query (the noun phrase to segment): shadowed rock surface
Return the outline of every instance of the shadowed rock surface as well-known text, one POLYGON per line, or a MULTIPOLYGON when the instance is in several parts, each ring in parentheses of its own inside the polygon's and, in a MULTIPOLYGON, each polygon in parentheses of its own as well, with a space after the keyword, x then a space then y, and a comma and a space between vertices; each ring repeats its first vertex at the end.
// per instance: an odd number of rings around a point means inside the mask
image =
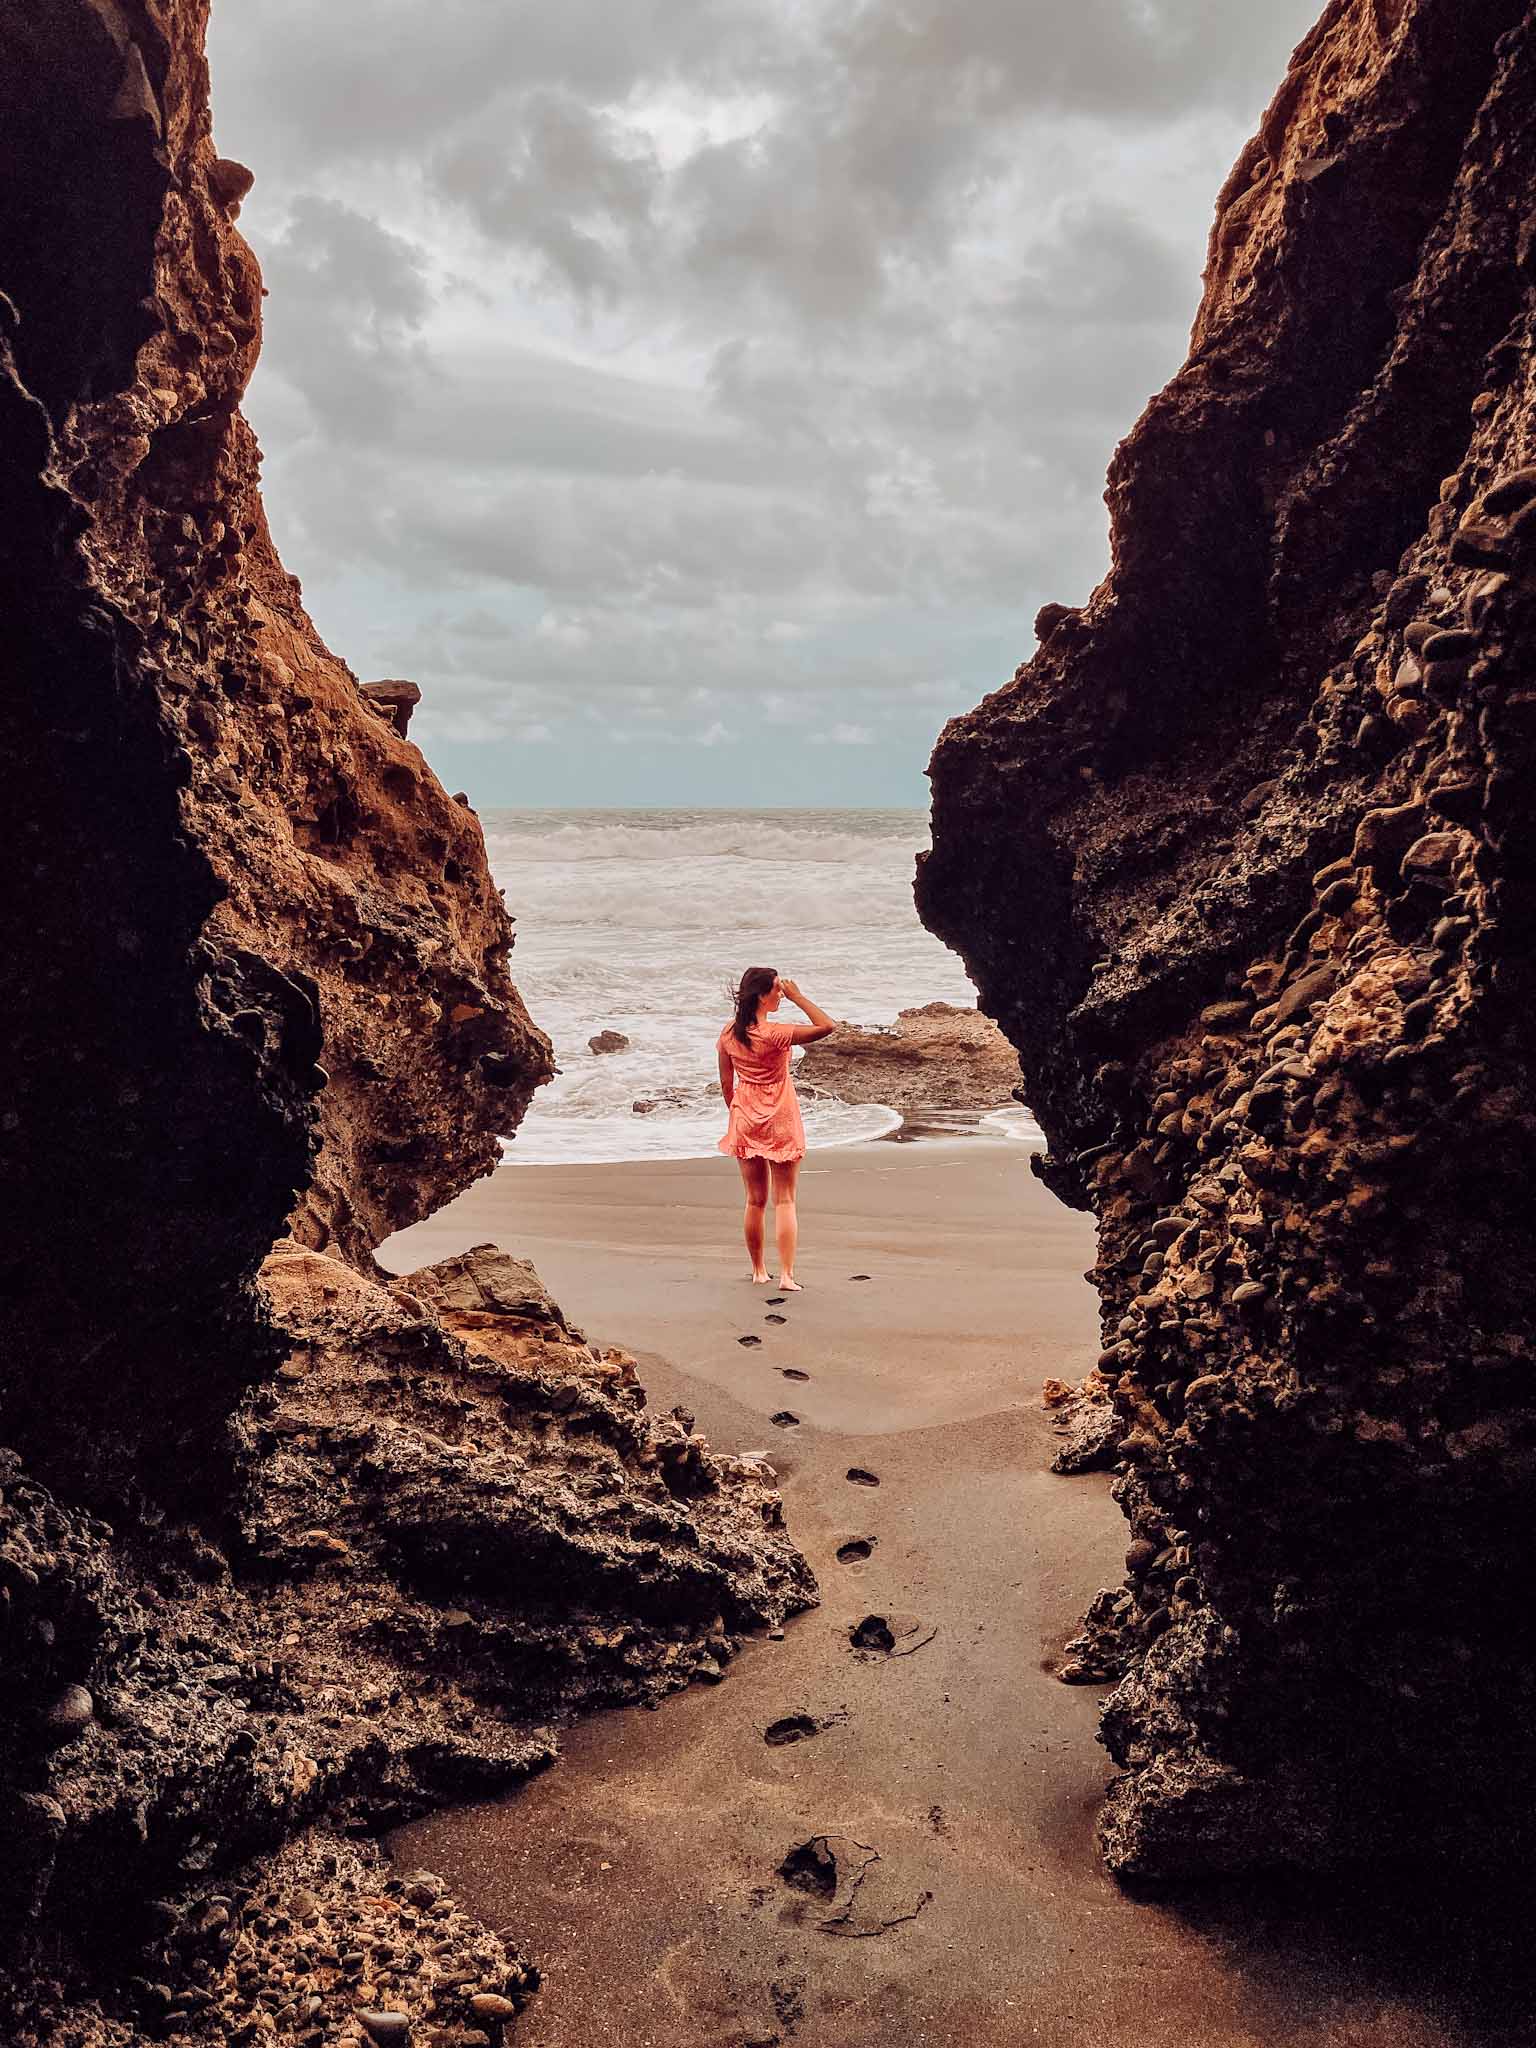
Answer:
POLYGON ((1014 1044, 1051 1151, 1039 1170, 1065 1201, 1097 1212, 1105 1356, 1123 1438, 1116 1492, 1131 1525, 1127 1589, 1096 1602, 1082 1657, 1125 1676, 1104 1711, 1103 1736, 1121 1769, 1103 1814, 1100 1841, 1116 1872, 1157 1876, 1378 1855, 1442 1828, 1468 1834, 1520 1822, 1534 1752, 1527 1534, 1536 1462, 1531 1181, 1536 667, 1536 25, 1514 0, 1335 0, 1310 35, 1220 196, 1190 360, 1118 449, 1108 478, 1114 567, 1084 608, 1046 607, 1034 660, 942 735, 932 762, 935 843, 917 885, 924 920, 957 948, 1014 1044))
POLYGON ((597 1355, 524 1266, 487 1247, 393 1287, 382 1283, 371 1248, 487 1172, 552 1061, 507 975, 511 933, 472 810, 444 792, 405 732, 415 685, 360 685, 318 639, 269 541, 257 490, 258 449, 237 408, 259 346, 261 278, 232 221, 251 175, 213 150, 200 0, 54 0, 0 17, 0 552, 13 886, 0 894, 6 1089, 0 1163, 8 1198, 0 1417, 0 1999, 7 2040, 56 2044, 359 2038, 361 2009, 495 2032, 535 1980, 508 1948, 429 1887, 391 1879, 361 1837, 439 1801, 504 1786, 553 1756, 558 1723, 592 1704, 657 1698, 815 1594, 758 1468, 717 1461, 684 1422, 650 1416, 625 1354, 597 1355))

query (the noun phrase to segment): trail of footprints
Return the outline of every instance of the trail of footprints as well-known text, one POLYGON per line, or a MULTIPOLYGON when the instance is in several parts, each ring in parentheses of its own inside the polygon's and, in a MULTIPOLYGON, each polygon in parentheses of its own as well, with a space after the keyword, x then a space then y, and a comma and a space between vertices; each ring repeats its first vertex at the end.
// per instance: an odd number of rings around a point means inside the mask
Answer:
MULTIPOLYGON (((870 1614, 848 1630, 850 1646, 856 1653, 910 1654, 909 1643, 918 1648, 933 1638, 931 1632, 912 1644, 921 1626, 912 1618, 870 1614)), ((824 1725, 806 1714, 789 1715, 771 1724, 763 1738, 772 1746, 781 1746, 813 1737, 824 1725)), ((836 1561, 848 1567, 870 1559, 877 1541, 876 1537, 848 1537, 836 1550, 836 1561)), ((879 1487, 879 1475, 856 1465, 847 1469, 847 1482, 867 1488, 879 1487)), ((800 1418, 788 1409, 775 1412, 769 1419, 774 1426, 788 1428, 799 1426, 800 1418)), ((808 1382, 812 1375, 797 1367, 779 1367, 780 1376, 795 1382, 808 1382)), ((763 1319, 768 1325, 785 1326, 790 1320, 785 1314, 769 1313, 763 1319)), ((741 1345, 757 1349, 763 1340, 753 1333, 737 1338, 741 1345)), ((786 1296, 767 1297, 768 1308, 776 1310, 786 1305, 786 1296)), ((850 1282, 869 1282, 873 1276, 863 1273, 849 1275, 850 1282)))
MULTIPOLYGON (((926 1629, 916 1616, 870 1613, 848 1626, 845 1634, 851 1654, 862 1663, 910 1655, 932 1641, 937 1629, 926 1629)), ((786 1747, 812 1739, 849 1716, 845 1708, 822 1718, 803 1711, 783 1715, 762 1729, 762 1740, 770 1747, 786 1747)), ((911 1910, 891 1917, 880 1916, 868 1927, 850 1926, 854 1898, 868 1865, 880 1862, 878 1854, 862 1845, 851 1845, 864 1855, 843 1912, 820 1924, 827 1930, 879 1934, 916 1916, 932 1895, 923 1892, 911 1910)), ((817 1889, 832 1898, 842 1880, 831 1840, 820 1837, 791 1851, 778 1873, 790 1883, 804 1885, 795 1860, 814 1848, 820 1852, 817 1889), (828 1864, 832 1881, 829 1886, 822 1863, 828 1864)), ((848 1536, 836 1547, 836 1561, 847 1568, 861 1565, 872 1557, 879 1539, 871 1535, 848 1536)), ((787 1327, 786 1296, 767 1297, 766 1325, 787 1327)), ((847 1469, 846 1480, 857 1487, 876 1488, 881 1483, 878 1474, 855 1465, 847 1469)), ((771 1414, 771 1425, 786 1429, 799 1426, 800 1418, 787 1408, 771 1414)), ((807 1383, 812 1375, 797 1367, 777 1367, 780 1376, 792 1382, 807 1383)), ((763 1339, 753 1332, 737 1338, 742 1347, 760 1349, 763 1339)), ((848 1276, 851 1282, 870 1282, 872 1275, 859 1273, 848 1276)), ((941 1811, 933 1807, 930 1819, 941 1811)))

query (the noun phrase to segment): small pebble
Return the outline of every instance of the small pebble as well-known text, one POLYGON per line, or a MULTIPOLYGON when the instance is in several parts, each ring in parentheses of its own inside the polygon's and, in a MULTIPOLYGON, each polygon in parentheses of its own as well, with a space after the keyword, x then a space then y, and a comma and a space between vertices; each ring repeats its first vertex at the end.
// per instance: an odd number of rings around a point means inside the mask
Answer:
POLYGON ((362 2010, 356 2015, 378 2048, 407 2048, 410 2040, 410 2021, 408 2015, 395 2011, 362 2010))
POLYGON ((80 1684, 69 1684, 62 1688, 50 1705, 43 1718, 43 1727, 48 1738, 56 1745, 68 1744, 79 1738, 94 1721, 94 1703, 91 1693, 80 1684))
POLYGON ((469 2012, 476 2020, 487 2023, 500 2023, 516 2018, 518 2008, 511 2000, 496 1994, 483 1993, 472 1997, 469 2002, 469 2012))

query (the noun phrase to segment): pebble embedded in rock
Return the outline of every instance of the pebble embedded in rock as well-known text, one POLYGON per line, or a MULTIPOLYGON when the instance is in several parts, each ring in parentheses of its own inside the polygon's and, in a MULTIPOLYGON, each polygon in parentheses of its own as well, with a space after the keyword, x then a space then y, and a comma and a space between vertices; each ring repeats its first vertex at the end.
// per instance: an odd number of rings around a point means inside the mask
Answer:
POLYGON ((54 1746, 62 1746, 78 1739, 94 1722, 94 1703, 91 1693, 80 1684, 68 1684, 59 1691, 44 1714, 42 1723, 45 1736, 54 1746))
POLYGON ((502 2024, 516 2017, 518 2008, 512 2001, 498 1994, 482 1993, 470 1997, 468 2009, 473 2018, 483 2023, 502 2024))
POLYGON ((363 2010, 356 2015, 377 2048, 409 2048, 411 2028, 409 2016, 403 2012, 363 2010))
POLYGON ((1480 642, 1478 633, 1466 628, 1449 628, 1435 631, 1425 639, 1420 650, 1425 662, 1470 660, 1479 650, 1480 642))
POLYGON ((1485 510, 1496 515, 1509 515, 1536 498, 1536 468, 1526 467, 1509 473, 1499 479, 1483 493, 1482 504, 1485 510))

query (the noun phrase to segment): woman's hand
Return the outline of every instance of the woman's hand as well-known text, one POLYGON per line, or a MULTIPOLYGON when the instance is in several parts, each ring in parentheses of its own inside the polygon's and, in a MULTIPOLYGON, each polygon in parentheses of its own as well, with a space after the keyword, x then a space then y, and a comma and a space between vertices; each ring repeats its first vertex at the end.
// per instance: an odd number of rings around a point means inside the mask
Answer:
POLYGON ((811 1000, 803 996, 794 982, 780 977, 781 992, 794 1002, 810 1020, 810 1024, 792 1027, 791 1042, 797 1045, 809 1044, 829 1035, 836 1027, 831 1017, 811 1000))

